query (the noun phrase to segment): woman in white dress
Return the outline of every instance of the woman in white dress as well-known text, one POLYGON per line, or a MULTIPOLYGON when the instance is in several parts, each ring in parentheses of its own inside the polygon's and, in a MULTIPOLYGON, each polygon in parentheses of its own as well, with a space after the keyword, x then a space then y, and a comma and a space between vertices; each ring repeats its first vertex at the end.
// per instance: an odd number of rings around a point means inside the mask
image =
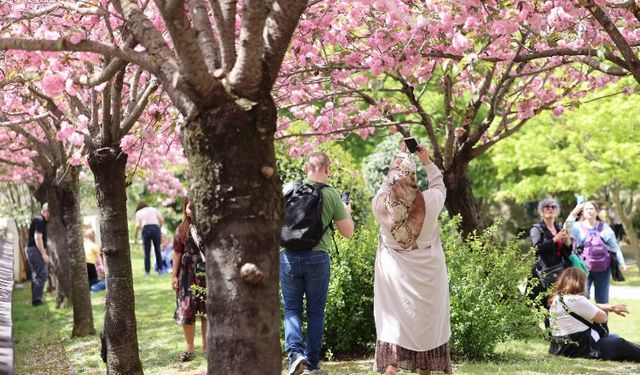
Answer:
POLYGON ((421 192, 416 185, 416 164, 414 156, 403 151, 395 157, 388 173, 373 201, 373 212, 381 227, 375 267, 374 298, 374 309, 377 337, 374 370, 389 375, 395 375, 398 368, 413 371, 419 370, 421 375, 429 374, 433 370, 452 373, 449 350, 450 326, 448 285, 447 273, 438 224, 438 216, 444 205, 446 191, 440 170, 429 158, 426 147, 419 145, 416 154, 425 166, 429 182, 429 189, 421 192))

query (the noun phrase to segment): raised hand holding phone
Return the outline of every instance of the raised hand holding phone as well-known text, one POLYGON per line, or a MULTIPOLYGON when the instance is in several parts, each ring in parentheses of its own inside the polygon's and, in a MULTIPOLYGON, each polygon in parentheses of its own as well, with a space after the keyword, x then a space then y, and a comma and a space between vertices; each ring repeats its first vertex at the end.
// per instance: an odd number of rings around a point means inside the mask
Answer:
POLYGON ((432 162, 428 155, 428 148, 420 144, 417 147, 417 149, 416 154, 421 161, 422 161, 424 165, 427 165, 432 162))

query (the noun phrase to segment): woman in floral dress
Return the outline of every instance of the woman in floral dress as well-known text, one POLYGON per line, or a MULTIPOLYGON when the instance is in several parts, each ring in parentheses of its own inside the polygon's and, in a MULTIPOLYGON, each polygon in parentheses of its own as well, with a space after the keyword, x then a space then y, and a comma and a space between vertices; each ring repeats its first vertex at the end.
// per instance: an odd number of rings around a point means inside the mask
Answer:
POLYGON ((183 220, 177 229, 174 237, 173 272, 172 285, 177 294, 174 320, 183 327, 187 350, 180 354, 179 359, 184 362, 193 359, 195 355, 194 340, 196 319, 200 317, 202 336, 202 351, 205 356, 207 352, 206 340, 207 332, 206 307, 206 283, 204 270, 196 272, 196 265, 203 261, 205 250, 200 237, 192 221, 191 201, 186 199, 183 220))

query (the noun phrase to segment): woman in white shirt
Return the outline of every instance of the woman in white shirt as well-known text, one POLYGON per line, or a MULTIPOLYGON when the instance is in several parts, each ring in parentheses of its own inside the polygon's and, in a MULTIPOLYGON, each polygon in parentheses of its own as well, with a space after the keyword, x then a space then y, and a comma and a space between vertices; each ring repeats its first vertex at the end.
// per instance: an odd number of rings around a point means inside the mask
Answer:
POLYGON ((144 253, 145 276, 150 274, 150 259, 151 243, 153 242, 156 265, 155 269, 159 274, 163 273, 161 250, 161 227, 163 224, 163 218, 159 211, 153 207, 149 207, 145 202, 140 202, 136 209, 135 220, 134 240, 137 242, 138 234, 139 230, 142 229, 142 238, 144 253))
POLYGON ((610 360, 640 362, 640 346, 626 340, 615 334, 599 334, 597 324, 606 323, 608 319, 607 312, 613 312, 624 317, 628 312, 626 305, 596 304, 591 303, 585 296, 585 290, 586 274, 581 270, 572 267, 565 269, 556 282, 554 292, 551 298, 550 317, 552 336, 549 353, 575 358, 588 358, 610 360))

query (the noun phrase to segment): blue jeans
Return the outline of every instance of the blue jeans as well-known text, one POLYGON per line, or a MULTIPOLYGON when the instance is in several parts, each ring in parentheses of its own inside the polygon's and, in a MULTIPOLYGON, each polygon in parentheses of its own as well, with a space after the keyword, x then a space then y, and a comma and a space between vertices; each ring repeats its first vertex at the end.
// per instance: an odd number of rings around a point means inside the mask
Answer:
POLYGON ((607 360, 640 362, 640 346, 626 340, 615 334, 609 334, 609 335, 599 340, 598 345, 601 352, 601 359, 607 360))
POLYGON ((590 298, 591 292, 591 285, 593 284, 595 288, 594 295, 595 293, 595 303, 609 303, 609 296, 610 274, 610 269, 607 270, 600 272, 596 272, 590 271, 586 287, 587 297, 590 298))
POLYGON ((144 253, 145 258, 144 259, 145 272, 148 273, 150 272, 150 260, 151 242, 153 242, 156 264, 155 270, 159 271, 163 269, 162 264, 161 247, 161 231, 159 225, 145 225, 142 229, 142 237, 144 253))
POLYGON ((330 275, 330 259, 328 253, 322 251, 300 250, 284 250, 280 254, 280 285, 284 310, 285 348, 290 359, 294 358, 302 352, 307 359, 309 368, 313 369, 318 368, 323 335, 325 309, 330 275), (303 342, 302 329, 303 296, 306 296, 308 321, 307 326, 307 341, 306 350, 303 342))
POLYGON ((32 303, 42 303, 43 301, 44 287, 48 277, 48 268, 44 261, 40 252, 37 247, 28 246, 26 249, 27 260, 31 270, 31 281, 32 299, 32 303))

